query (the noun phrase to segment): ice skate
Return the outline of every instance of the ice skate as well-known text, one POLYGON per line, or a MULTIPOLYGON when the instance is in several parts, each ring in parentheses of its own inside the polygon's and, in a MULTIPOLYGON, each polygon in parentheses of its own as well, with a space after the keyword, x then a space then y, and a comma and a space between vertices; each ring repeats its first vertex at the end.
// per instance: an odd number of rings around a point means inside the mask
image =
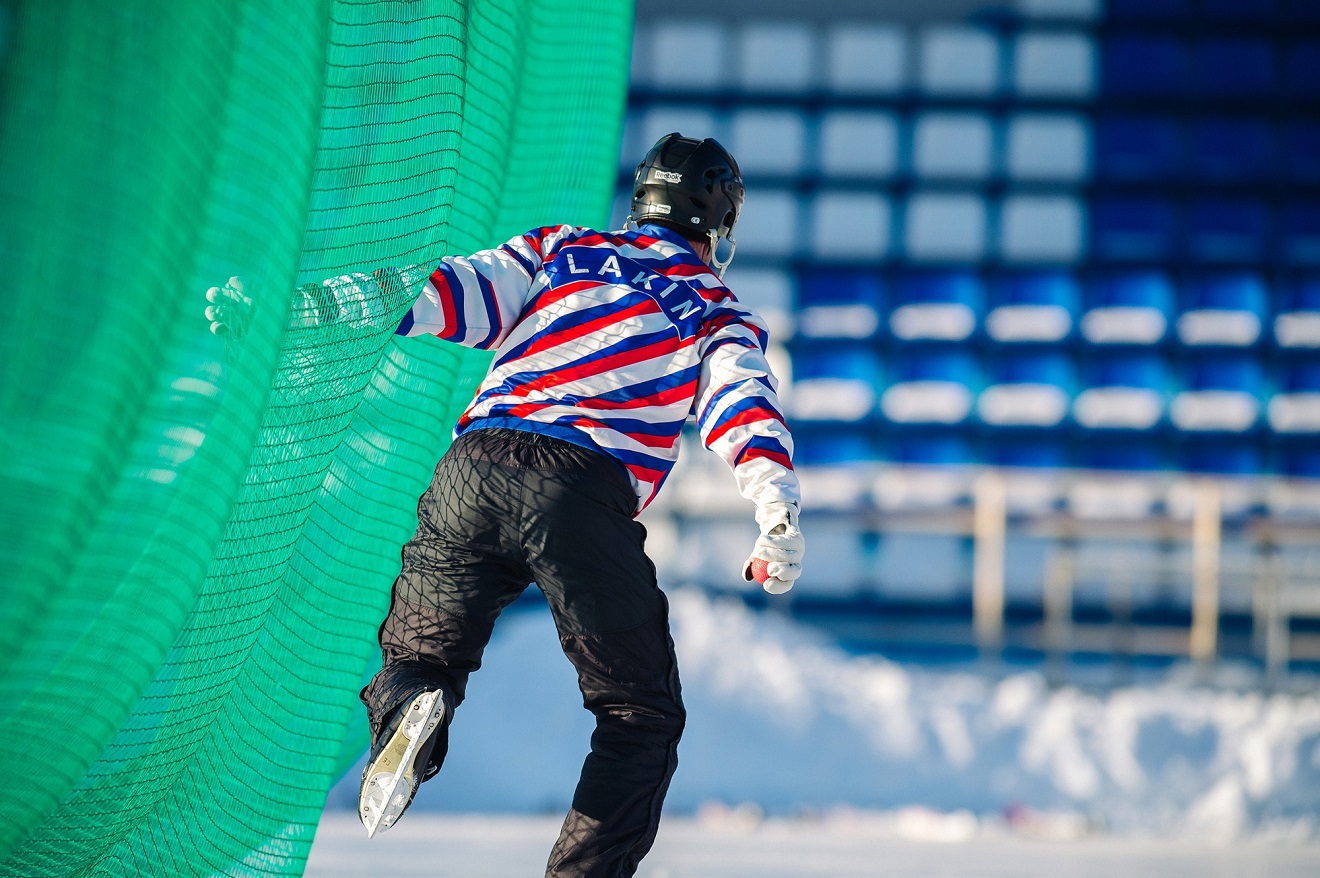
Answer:
POLYGON ((440 690, 421 692, 400 713, 393 729, 386 728, 382 736, 383 743, 372 754, 364 771, 359 800, 359 814, 371 838, 377 832, 391 827, 410 804, 422 779, 436 740, 436 732, 449 722, 449 708, 440 690))

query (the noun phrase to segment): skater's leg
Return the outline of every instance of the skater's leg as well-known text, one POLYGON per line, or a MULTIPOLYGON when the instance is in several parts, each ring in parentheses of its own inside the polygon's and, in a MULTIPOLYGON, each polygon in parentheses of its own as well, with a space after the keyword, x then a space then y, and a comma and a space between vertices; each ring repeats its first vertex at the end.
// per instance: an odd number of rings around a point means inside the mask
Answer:
POLYGON ((445 688, 455 707, 465 699, 468 676, 479 668, 497 616, 525 587, 529 578, 495 559, 476 559, 465 547, 449 547, 444 553, 452 560, 457 556, 468 555, 467 575, 488 585, 503 583, 503 588, 489 587, 474 590, 473 594, 455 594, 452 585, 463 577, 440 577, 431 567, 414 564, 420 555, 434 553, 437 544, 421 546, 416 539, 405 548, 405 568, 394 587, 390 610, 378 632, 382 655, 382 668, 360 695, 367 708, 374 738, 379 736, 382 727, 396 711, 422 689, 445 688))
POLYGON ((655 839, 662 803, 677 763, 676 750, 685 719, 665 597, 657 586, 654 568, 644 552, 645 529, 631 518, 636 499, 621 470, 611 461, 586 451, 587 460, 580 469, 529 474, 528 491, 539 496, 524 532, 529 562, 554 614, 563 650, 577 668, 584 705, 598 721, 571 808, 550 859, 546 875, 555 878, 621 878, 632 875, 655 839))
MULTIPOLYGON (((383 661, 381 670, 361 694, 371 721, 373 741, 377 741, 392 718, 421 691, 441 688, 455 707, 464 700, 468 675, 478 669, 496 618, 524 590, 532 575, 520 562, 516 531, 510 526, 520 490, 518 474, 464 455, 462 438, 439 464, 433 481, 419 503, 417 535, 404 547, 402 570, 394 585, 390 609, 379 631, 383 661)), ((431 761, 437 767, 445 754, 441 744, 431 761)))
POLYGON ((574 798, 549 862, 547 873, 552 878, 612 878, 632 875, 655 840, 663 801, 677 764, 677 747, 685 720, 674 653, 664 613, 634 628, 597 635, 561 633, 563 648, 577 668, 585 706, 596 716, 597 724, 574 798))

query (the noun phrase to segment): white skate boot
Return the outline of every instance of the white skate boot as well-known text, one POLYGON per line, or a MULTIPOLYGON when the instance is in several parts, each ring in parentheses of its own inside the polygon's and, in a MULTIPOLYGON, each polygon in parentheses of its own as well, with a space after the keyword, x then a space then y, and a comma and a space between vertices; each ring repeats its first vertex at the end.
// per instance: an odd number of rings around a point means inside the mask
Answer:
POLYGON ((359 813, 369 837, 392 826, 410 804, 419 786, 435 743, 436 732, 449 723, 450 709, 440 690, 420 692, 399 714, 392 730, 387 727, 382 734, 382 742, 373 752, 364 771, 360 790, 359 813))

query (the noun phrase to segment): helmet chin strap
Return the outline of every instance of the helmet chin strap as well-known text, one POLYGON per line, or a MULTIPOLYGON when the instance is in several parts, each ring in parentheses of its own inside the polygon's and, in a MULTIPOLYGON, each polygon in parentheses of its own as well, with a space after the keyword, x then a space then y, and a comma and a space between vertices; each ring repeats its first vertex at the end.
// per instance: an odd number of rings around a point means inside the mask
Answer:
POLYGON ((723 279, 724 272, 732 261, 736 250, 736 242, 731 235, 724 239, 730 246, 727 258, 721 262, 717 258, 717 244, 719 237, 714 229, 709 229, 708 234, 710 245, 710 264, 719 278, 723 279))

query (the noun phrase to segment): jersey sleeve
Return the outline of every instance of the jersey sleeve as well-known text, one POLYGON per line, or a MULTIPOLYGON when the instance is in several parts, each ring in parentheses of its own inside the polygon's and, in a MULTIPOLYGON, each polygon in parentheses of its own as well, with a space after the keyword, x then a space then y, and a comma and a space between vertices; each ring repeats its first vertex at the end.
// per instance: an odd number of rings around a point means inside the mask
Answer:
POLYGON ((705 445, 730 465, 741 494, 758 506, 777 501, 800 503, 800 490, 792 462, 793 443, 777 397, 777 383, 764 354, 768 335, 765 325, 755 313, 732 300, 717 308, 705 323, 699 384, 694 406, 699 432, 705 445))
POLYGON ((400 270, 400 281, 409 287, 414 282, 421 288, 416 299, 396 330, 397 335, 413 336, 428 334, 469 347, 488 350, 497 347, 516 325, 553 241, 564 235, 570 227, 548 227, 528 232, 494 248, 463 257, 446 257, 421 282, 417 268, 400 270))

